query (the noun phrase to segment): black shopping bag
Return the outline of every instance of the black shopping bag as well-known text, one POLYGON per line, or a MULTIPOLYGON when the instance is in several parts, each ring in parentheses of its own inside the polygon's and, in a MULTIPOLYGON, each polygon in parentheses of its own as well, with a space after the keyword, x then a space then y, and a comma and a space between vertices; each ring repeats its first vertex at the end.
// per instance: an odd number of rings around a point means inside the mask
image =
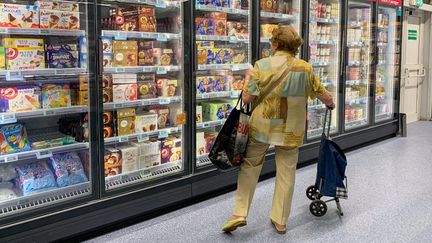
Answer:
POLYGON ((234 107, 218 135, 212 148, 209 154, 209 158, 214 165, 220 170, 226 170, 238 166, 242 163, 244 151, 245 152, 248 140, 248 122, 250 115, 250 106, 244 106, 240 98, 235 108, 234 107), (240 102, 240 107, 237 106, 240 102))

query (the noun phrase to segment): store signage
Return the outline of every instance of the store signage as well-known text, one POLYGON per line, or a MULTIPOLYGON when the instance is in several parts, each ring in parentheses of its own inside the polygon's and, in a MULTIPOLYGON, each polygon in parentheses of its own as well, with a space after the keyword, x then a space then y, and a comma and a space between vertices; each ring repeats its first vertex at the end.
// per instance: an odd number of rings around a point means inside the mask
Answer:
POLYGON ((390 5, 395 6, 401 6, 402 2, 402 0, 378 0, 379 3, 390 5))
POLYGON ((408 30, 408 40, 417 40, 418 34, 417 30, 408 30))

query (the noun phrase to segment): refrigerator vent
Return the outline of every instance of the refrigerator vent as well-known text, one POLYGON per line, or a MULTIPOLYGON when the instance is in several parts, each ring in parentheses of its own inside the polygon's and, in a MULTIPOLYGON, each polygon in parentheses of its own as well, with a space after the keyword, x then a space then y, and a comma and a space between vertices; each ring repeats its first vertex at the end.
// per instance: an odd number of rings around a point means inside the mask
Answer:
POLYGON ((197 161, 197 167, 201 167, 206 166, 212 164, 212 163, 208 157, 209 156, 204 156, 206 157, 199 158, 197 161))

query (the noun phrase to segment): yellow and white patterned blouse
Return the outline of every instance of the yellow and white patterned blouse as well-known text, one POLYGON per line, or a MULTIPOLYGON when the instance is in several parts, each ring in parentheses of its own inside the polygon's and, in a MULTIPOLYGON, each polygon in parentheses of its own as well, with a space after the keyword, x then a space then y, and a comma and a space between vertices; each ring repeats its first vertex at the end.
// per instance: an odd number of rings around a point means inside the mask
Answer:
MULTIPOLYGON (((262 102, 255 108, 249 121, 249 135, 261 142, 278 146, 283 146, 295 148, 303 145, 306 122, 306 108, 308 96, 312 99, 318 98, 327 92, 320 82, 318 77, 312 73, 312 65, 302 60, 296 59, 292 66, 291 70, 285 79, 276 88, 272 90, 262 102)), ((278 51, 271 57, 262 59, 257 61, 251 73, 251 77, 245 88, 248 94, 259 97, 261 91, 265 90, 267 86, 276 81, 293 60, 293 56, 287 52, 278 51)))

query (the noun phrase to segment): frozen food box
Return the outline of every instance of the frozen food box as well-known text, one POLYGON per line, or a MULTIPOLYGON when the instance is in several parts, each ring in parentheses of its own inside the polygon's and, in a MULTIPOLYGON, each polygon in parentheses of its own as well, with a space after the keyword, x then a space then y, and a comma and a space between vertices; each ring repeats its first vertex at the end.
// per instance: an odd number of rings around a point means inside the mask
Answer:
POLYGON ((157 131, 158 127, 158 115, 154 113, 148 113, 144 114, 139 114, 136 116, 135 123, 135 132, 138 133, 145 133, 153 131, 157 131))
POLYGON ((113 65, 114 67, 133 66, 137 66, 138 62, 137 63, 138 50, 137 41, 118 41, 114 40, 113 43, 113 48, 114 58, 113 65))
POLYGON ((62 153, 53 155, 49 160, 50 163, 54 171, 55 176, 58 187, 64 187, 78 184, 83 183, 89 181, 85 174, 83 165, 79 156, 77 152, 68 152, 66 153, 62 153))
POLYGON ((112 124, 114 120, 113 121, 113 116, 112 112, 103 112, 103 123, 104 125, 108 125, 112 124))
POLYGON ((115 29, 125 31, 138 31, 139 29, 138 16, 139 11, 139 7, 135 6, 129 6, 125 7, 118 7, 118 8, 114 10, 114 21, 116 26, 115 29))
POLYGON ((119 84, 113 85, 112 91, 113 95, 113 102, 124 102, 137 100, 137 85, 136 83, 134 84, 119 84))
POLYGON ((273 31, 278 28, 278 25, 276 24, 262 24, 261 27, 261 33, 262 37, 269 38, 273 37, 272 36, 273 31))
POLYGON ((0 87, 0 112, 17 112, 33 110, 40 109, 41 107, 40 101, 41 93, 41 89, 37 86, 19 86, 15 87, 0 87))
POLYGON ((14 168, 17 172, 17 185, 22 192, 23 196, 27 196, 36 193, 52 189, 57 188, 56 181, 52 172, 48 165, 45 161, 36 161, 34 162, 30 162, 23 164, 18 165, 14 168))
POLYGON ((27 5, 21 5, 4 3, 0 3, 0 27, 30 28, 39 28, 39 9, 37 6, 27 5))
POLYGON ((277 8, 277 1, 275 0, 260 0, 260 2, 261 10, 265 12, 275 12, 275 11, 277 8))
POLYGON ((176 92, 178 84, 178 80, 174 79, 158 79, 156 83, 157 87, 158 96, 161 97, 172 97, 176 95, 176 92))
POLYGON ((127 108, 125 109, 121 109, 117 110, 117 135, 119 136, 133 134, 135 133, 135 125, 136 113, 135 109, 131 108, 127 108))
POLYGON ((157 20, 155 15, 155 11, 154 7, 147 6, 145 7, 140 7, 139 10, 138 22, 139 26, 139 31, 148 32, 156 32, 157 26, 157 20))
POLYGON ((197 106, 196 107, 196 121, 197 125, 198 123, 202 123, 203 121, 202 107, 203 106, 199 105, 197 106))
POLYGON ((134 145, 128 145, 124 146, 121 146, 116 149, 120 149, 122 160, 122 173, 126 173, 133 172, 138 170, 138 147, 134 145))
POLYGON ((155 65, 155 59, 153 55, 153 51, 154 43, 153 41, 144 41, 140 40, 139 42, 138 40, 138 65, 141 66, 151 66, 155 65))
POLYGON ((44 109, 49 108, 71 107, 71 98, 70 85, 68 84, 46 84, 42 86, 42 104, 44 109))
POLYGON ((215 19, 214 22, 214 27, 215 29, 214 34, 220 36, 226 36, 226 23, 227 25, 226 19, 215 19))
POLYGON ((246 50, 242 49, 241 49, 235 48, 237 49, 232 49, 231 59, 231 63, 235 64, 239 64, 246 63, 247 61, 247 54, 246 50))
POLYGON ((210 153, 211 150, 214 144, 218 134, 214 132, 205 132, 204 138, 205 140, 205 153, 210 153))
POLYGON ((4 38, 3 41, 4 46, 6 49, 6 66, 8 70, 20 70, 37 69, 41 69, 45 68, 45 62, 44 43, 43 39, 21 38, 4 38))
POLYGON ((232 51, 232 49, 230 48, 215 48, 214 51, 214 58, 212 63, 215 64, 230 64, 232 59, 231 55, 232 51))
POLYGON ((89 78, 88 76, 83 74, 79 76, 79 90, 81 91, 85 91, 89 89, 89 78))
POLYGON ((35 4, 37 6, 42 10, 56 10, 74 12, 79 12, 79 5, 80 4, 71 2, 55 1, 36 1, 35 4))
POLYGON ((214 92, 219 92, 228 91, 229 89, 229 85, 227 85, 227 81, 225 77, 221 76, 214 76, 214 80, 212 88, 213 93, 214 92))
POLYGON ((112 54, 113 52, 113 39, 112 37, 108 37, 102 36, 104 37, 101 37, 102 45, 102 49, 104 54, 105 53, 112 54))
POLYGON ((26 129, 23 124, 19 123, 14 124, 6 125, 0 127, 0 154, 7 154, 26 151, 31 150, 31 147, 28 138, 27 134, 26 129))
POLYGON ((6 67, 5 51, 5 48, 2 46, 0 46, 0 70, 4 70, 6 67))
POLYGON ((172 49, 163 49, 162 52, 161 59, 160 57, 160 62, 157 63, 157 65, 164 66, 169 66, 173 64, 173 61, 174 53, 172 49))
POLYGON ((151 109, 150 112, 158 114, 158 129, 162 129, 170 126, 170 108, 165 106, 156 106, 151 109))
POLYGON ((171 106, 170 109, 170 125, 174 127, 181 126, 186 124, 186 115, 183 111, 180 106, 176 105, 178 106, 171 106))
POLYGON ((113 54, 109 53, 104 53, 103 56, 103 67, 113 67, 113 54))
POLYGON ((242 75, 231 75, 226 78, 229 79, 228 83, 230 84, 231 88, 231 90, 242 90, 245 83, 245 77, 242 75))
POLYGON ((229 115, 233 108, 233 106, 232 102, 224 101, 219 101, 215 102, 204 102, 202 103, 203 109, 203 120, 206 121, 213 121, 227 119, 228 115, 229 115))
POLYGON ((102 86, 104 89, 107 88, 112 88, 113 80, 112 75, 104 75, 106 74, 102 75, 102 86))
POLYGON ((122 173, 122 160, 121 153, 118 149, 111 147, 105 147, 104 157, 104 161, 105 177, 114 176, 122 173))
POLYGON ((87 91, 78 91, 78 100, 77 105, 88 105, 89 99, 89 92, 87 91))
POLYGON ((103 88, 102 92, 103 96, 102 95, 103 99, 103 103, 106 103, 113 102, 113 88, 111 87, 107 87, 109 88, 103 88))
POLYGON ((161 164, 171 163, 174 162, 178 161, 182 159, 182 148, 181 139, 180 139, 176 137, 170 137, 161 141, 161 164))
POLYGON ((75 30, 79 30, 80 28, 80 13, 78 12, 61 11, 51 10, 41 10, 40 13, 40 28, 48 29, 52 29, 75 30))
POLYGON ((112 74, 112 83, 115 84, 133 84, 137 83, 137 74, 112 74))
POLYGON ((213 19, 207 18, 197 18, 195 19, 196 27, 196 33, 200 35, 215 35, 215 22, 213 19))
POLYGON ((79 53, 76 44, 51 45, 49 44, 50 45, 46 45, 46 49, 47 59, 48 68, 75 68, 79 67, 79 53))
POLYGON ((161 154, 160 150, 161 142, 157 140, 153 140, 155 141, 148 141, 141 143, 131 143, 133 144, 137 146, 138 146, 139 150, 138 161, 139 165, 139 169, 144 169, 149 168, 160 165, 161 163, 161 154))
POLYGON ((198 132, 196 135, 196 156, 200 156, 206 154, 205 149, 205 139, 204 132, 198 132))
POLYGON ((213 87, 215 82, 215 76, 198 76, 196 80, 197 84, 197 93, 200 94, 208 93, 212 92, 213 87))
POLYGON ((143 99, 156 98, 158 94, 157 87, 156 89, 155 75, 151 73, 141 73, 143 74, 138 74, 138 99, 143 99))

